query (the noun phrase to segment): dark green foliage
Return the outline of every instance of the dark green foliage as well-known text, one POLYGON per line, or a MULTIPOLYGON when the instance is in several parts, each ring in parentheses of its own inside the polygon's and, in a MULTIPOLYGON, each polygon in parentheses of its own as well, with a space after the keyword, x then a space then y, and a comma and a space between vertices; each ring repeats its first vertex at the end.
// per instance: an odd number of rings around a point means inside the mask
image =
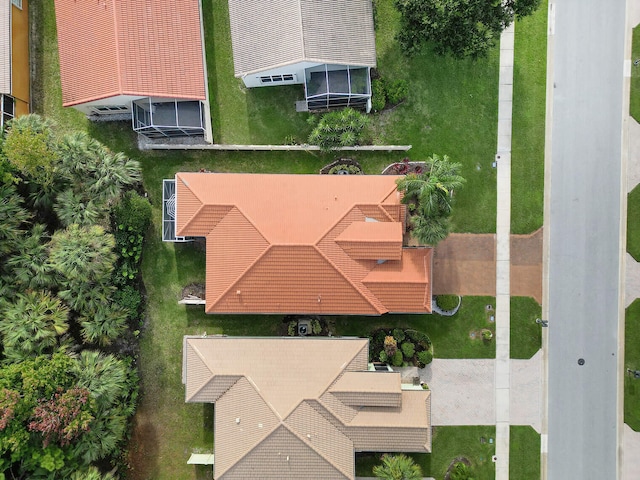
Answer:
POLYGON ((417 54, 425 43, 430 43, 438 54, 450 54, 458 58, 468 57, 475 58, 484 56, 488 50, 499 42, 500 34, 513 20, 515 15, 524 16, 530 14, 538 7, 540 0, 509 0, 505 2, 497 0, 484 1, 472 0, 395 0, 395 5, 401 13, 401 27, 398 38, 404 51, 409 54, 417 54))
POLYGON ((462 462, 458 462, 454 464, 454 465, 450 473, 449 480, 473 480, 471 468, 462 462))
POLYGON ((422 368, 426 365, 431 363, 433 359, 433 355, 430 350, 425 350, 417 354, 419 366, 422 368))
POLYGON ((371 99, 372 103, 372 110, 376 112, 382 111, 386 105, 387 96, 384 82, 382 78, 372 79, 371 83, 372 95, 371 99))
POLYGON ((438 295, 436 301, 437 304, 442 310, 449 311, 454 309, 458 306, 459 298, 457 295, 438 295))
POLYGON ((405 334, 404 330, 397 328, 392 330, 392 335, 396 340, 399 343, 405 340, 405 334))
POLYGON ((428 335, 422 332, 415 330, 411 329, 407 329, 405 332, 406 336, 410 339, 415 343, 421 345, 425 349, 429 349, 431 345, 431 341, 428 335))
POLYGON ((402 366, 403 364, 403 353, 402 351, 398 349, 394 354, 391 359, 391 362, 393 366, 402 366))
POLYGON ((422 471, 419 465, 416 464, 412 458, 402 454, 391 455, 385 454, 382 458, 382 465, 378 465, 373 468, 373 472, 376 477, 377 478, 385 480, 421 480, 422 476, 422 471))
POLYGON ((141 260, 144 237, 151 220, 151 206, 147 199, 142 197, 135 192, 131 191, 126 193, 113 210, 116 249, 119 259, 115 274, 114 281, 117 285, 133 284, 138 277, 141 260))
POLYGON ((324 114, 309 136, 309 143, 313 145, 317 145, 322 149, 327 151, 342 146, 352 146, 357 144, 360 140, 362 132, 368 121, 366 115, 351 108, 345 108, 345 109, 324 114))
POLYGON ((381 350, 379 354, 379 358, 380 362, 387 363, 389 360, 389 358, 387 354, 384 350, 381 350))
POLYGON ((130 285, 125 285, 113 293, 113 301, 118 305, 128 312, 128 318, 133 319, 138 319, 140 315, 140 310, 142 299, 140 292, 130 285))
POLYGON ((312 333, 315 335, 319 335, 322 331, 322 327, 320 321, 316 319, 312 319, 311 323, 312 329, 312 333))
POLYGON ((146 233, 151 221, 151 206, 148 200, 142 197, 135 191, 128 191, 122 198, 120 202, 113 208, 114 221, 117 226, 121 225, 127 229, 132 228, 135 233, 143 235, 146 233))
POLYGON ((392 105, 396 105, 400 103, 405 100, 408 94, 409 90, 408 85, 406 81, 402 79, 398 79, 392 82, 385 82, 386 95, 388 102, 392 105))
POLYGON ((415 353, 415 346, 413 343, 409 342, 403 342, 401 345, 401 349, 404 356, 407 361, 411 361, 415 353))
POLYGON ((24 235, 24 224, 31 219, 31 215, 23 206, 23 201, 12 185, 0 185, 0 254, 6 254, 16 249, 19 239, 24 235))

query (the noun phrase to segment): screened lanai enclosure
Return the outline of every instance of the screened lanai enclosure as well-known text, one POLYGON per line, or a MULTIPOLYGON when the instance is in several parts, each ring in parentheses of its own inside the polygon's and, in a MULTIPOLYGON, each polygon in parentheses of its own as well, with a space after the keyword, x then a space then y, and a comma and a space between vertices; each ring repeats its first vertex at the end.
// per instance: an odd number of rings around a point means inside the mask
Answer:
POLYGON ((187 237, 176 236, 176 183, 175 179, 163 179, 163 211, 162 215, 163 227, 162 240, 166 242, 187 242, 192 240, 191 238, 187 237))
POLYGON ((353 67, 341 65, 332 65, 325 64, 305 69, 305 90, 307 106, 310 111, 341 107, 350 107, 370 110, 371 86, 369 67, 353 67))
POLYGON ((201 101, 191 101, 185 100, 148 97, 133 101, 133 108, 132 121, 134 130, 150 138, 174 137, 204 135, 205 128, 204 123, 204 107, 201 101))

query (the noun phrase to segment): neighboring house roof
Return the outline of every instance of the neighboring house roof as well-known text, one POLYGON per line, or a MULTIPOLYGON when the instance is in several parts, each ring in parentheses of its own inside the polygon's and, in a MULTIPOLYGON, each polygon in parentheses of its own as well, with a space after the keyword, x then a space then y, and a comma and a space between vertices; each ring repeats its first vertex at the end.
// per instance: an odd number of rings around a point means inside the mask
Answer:
POLYGON ((11 22, 11 9, 12 7, 11 0, 0 0, 0 94, 11 94, 11 37, 12 33, 11 22))
POLYGON ((397 176, 367 175, 277 175, 255 174, 177 173, 176 178, 176 235, 206 237, 206 312, 211 313, 295 313, 379 315, 390 312, 431 313, 431 248, 402 248, 405 214, 405 206, 401 204, 395 181, 397 176))
POLYGON ((205 85, 199 0, 97 0, 91 1, 55 0, 63 102, 64 106, 69 106, 118 95, 146 96, 203 100, 205 96, 205 85))
POLYGON ((431 452, 430 392, 426 390, 402 390, 399 373, 368 371, 368 339, 352 338, 240 338, 216 336, 212 337, 185 337, 183 353, 183 382, 186 388, 186 401, 215 403, 214 418, 215 457, 214 476, 217 480, 255 478, 268 479, 354 479, 354 451, 411 452, 431 452))
POLYGON ((373 12, 371 0, 229 0, 229 11, 235 73, 237 77, 300 62, 307 62, 376 67, 375 35, 373 21, 373 12))

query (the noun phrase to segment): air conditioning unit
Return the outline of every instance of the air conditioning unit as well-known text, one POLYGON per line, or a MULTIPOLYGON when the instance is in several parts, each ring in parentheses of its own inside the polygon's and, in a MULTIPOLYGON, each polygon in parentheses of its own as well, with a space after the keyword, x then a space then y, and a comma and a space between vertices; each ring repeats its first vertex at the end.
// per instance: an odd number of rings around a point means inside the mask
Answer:
POLYGON ((305 320, 299 320, 298 323, 298 335, 301 336, 305 336, 311 333, 311 322, 307 319, 303 319, 305 320))

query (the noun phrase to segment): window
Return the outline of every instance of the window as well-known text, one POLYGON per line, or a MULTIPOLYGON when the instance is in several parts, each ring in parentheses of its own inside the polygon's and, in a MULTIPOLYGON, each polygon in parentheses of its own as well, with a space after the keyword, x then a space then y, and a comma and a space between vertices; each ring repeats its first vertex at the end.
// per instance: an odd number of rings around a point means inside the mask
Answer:
POLYGON ((275 82, 291 82, 295 80, 294 74, 284 74, 280 75, 264 76, 260 77, 260 80, 262 84, 269 84, 275 82))
POLYGON ((22 0, 12 0, 12 4, 16 6, 17 8, 22 9, 22 0))
POLYGON ((107 105, 103 106, 97 106, 93 107, 94 112, 100 114, 104 114, 124 112, 129 111, 129 107, 125 105, 107 105))
POLYGON ((1 99, 0 108, 0 129, 6 127, 7 122, 14 118, 15 114, 15 102, 12 96, 6 95, 0 95, 1 99))

